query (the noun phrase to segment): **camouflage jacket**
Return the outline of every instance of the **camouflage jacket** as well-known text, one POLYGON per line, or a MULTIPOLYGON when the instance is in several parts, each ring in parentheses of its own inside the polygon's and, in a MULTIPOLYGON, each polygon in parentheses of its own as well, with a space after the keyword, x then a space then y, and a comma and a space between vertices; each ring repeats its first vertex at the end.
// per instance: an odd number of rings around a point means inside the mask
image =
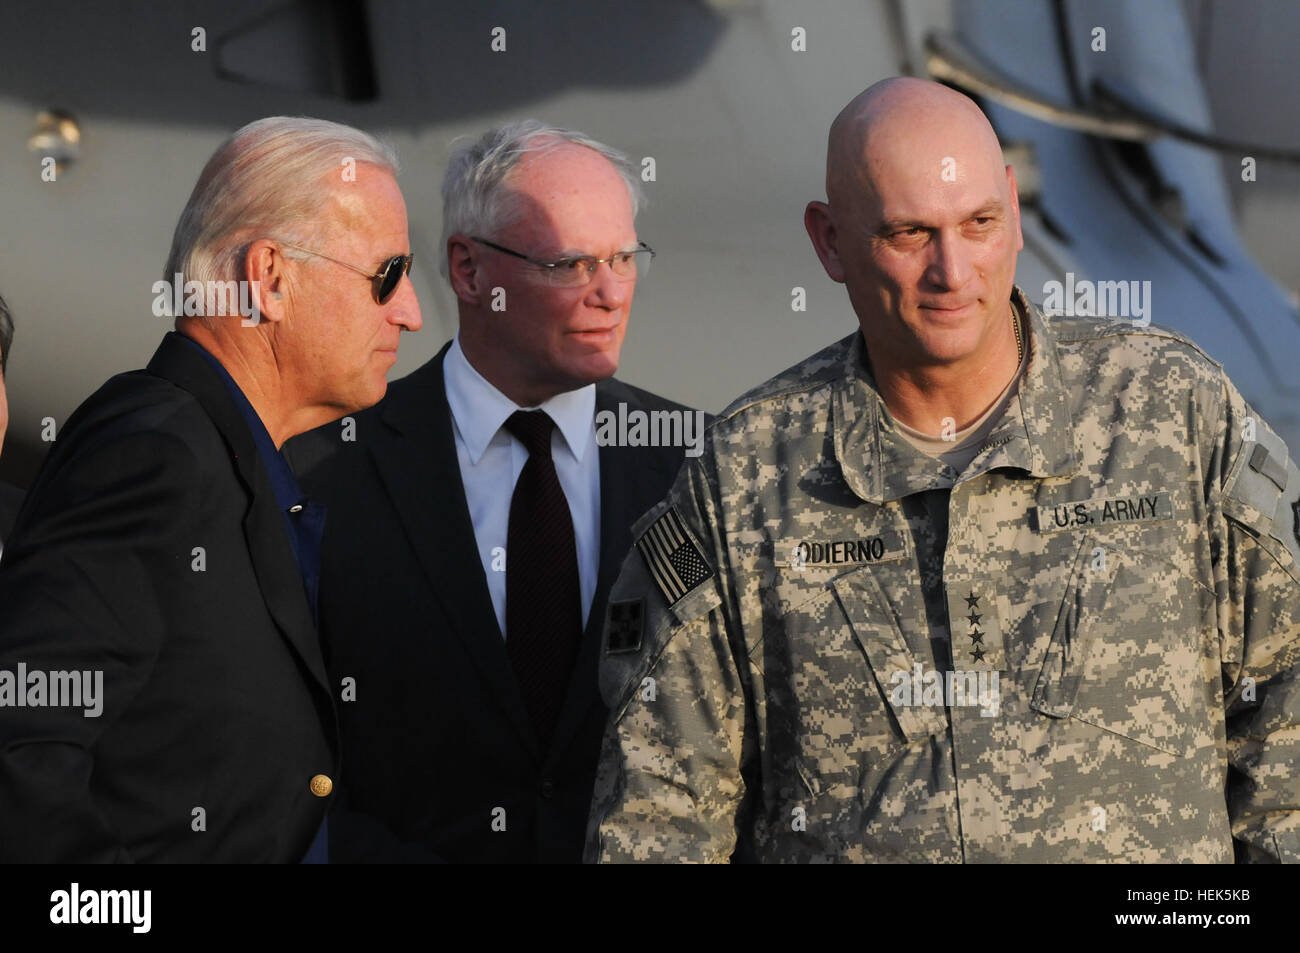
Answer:
POLYGON ((600 678, 610 715, 597 778, 587 849, 588 860, 793 861, 1193 861, 1300 860, 1300 474, 1281 440, 1251 411, 1220 366, 1175 332, 1087 318, 1044 318, 1017 289, 1014 300, 1029 319, 1031 356, 1018 397, 963 474, 921 454, 899 436, 867 369, 860 333, 832 345, 734 402, 711 427, 704 456, 686 463, 668 497, 633 527, 637 542, 611 595, 600 678), (924 530, 908 497, 949 486, 947 540, 935 584, 944 618, 927 611, 914 533, 924 530))

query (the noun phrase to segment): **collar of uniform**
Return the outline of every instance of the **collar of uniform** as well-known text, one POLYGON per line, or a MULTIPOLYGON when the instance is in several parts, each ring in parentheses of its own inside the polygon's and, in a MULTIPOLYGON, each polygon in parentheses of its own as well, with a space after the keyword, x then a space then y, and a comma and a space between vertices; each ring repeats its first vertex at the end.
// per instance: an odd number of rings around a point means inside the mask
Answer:
POLYGON ((490 443, 512 413, 521 409, 543 409, 552 418, 574 458, 582 461, 593 438, 596 399, 595 384, 553 396, 536 408, 521 408, 481 375, 468 361, 460 347, 458 334, 444 358, 443 367, 446 394, 454 423, 464 442, 472 463, 477 464, 490 443))
MULTIPOLYGON (((864 338, 855 333, 846 354, 844 371, 835 388, 833 448, 845 479, 855 494, 869 502, 881 504, 926 490, 951 487, 959 475, 949 466, 920 452, 899 434, 869 369, 864 338)), ((1017 286, 1011 298, 1022 314, 1028 315, 1030 358, 1016 399, 1008 406, 1007 417, 990 436, 989 445, 997 445, 997 461, 986 460, 981 470, 994 465, 1019 466, 1038 478, 1072 474, 1078 467, 1071 420, 1055 342, 1042 316, 1017 286)))
MULTIPOLYGON (((1014 428, 1023 438, 1023 445, 1013 439, 1003 445, 1007 458, 995 464, 1016 466, 1039 478, 1065 476, 1075 473, 1080 466, 1074 435, 1070 404, 1064 383, 1056 340, 1044 317, 1019 288, 1014 287, 1012 300, 1022 314, 1027 316, 1028 345, 1031 349, 1029 362, 1019 388, 1018 399, 1009 406, 1004 426, 1014 428), (1019 407, 1020 420, 1013 419, 1014 409, 1019 407)), ((990 436, 990 444, 999 441, 1008 432, 1000 425, 990 436)))
POLYGON ((846 483, 858 497, 878 505, 922 491, 953 486, 957 475, 955 470, 938 460, 923 454, 901 436, 887 410, 869 366, 864 339, 859 331, 853 335, 846 353, 843 373, 834 386, 833 409, 833 445, 836 458, 846 483))

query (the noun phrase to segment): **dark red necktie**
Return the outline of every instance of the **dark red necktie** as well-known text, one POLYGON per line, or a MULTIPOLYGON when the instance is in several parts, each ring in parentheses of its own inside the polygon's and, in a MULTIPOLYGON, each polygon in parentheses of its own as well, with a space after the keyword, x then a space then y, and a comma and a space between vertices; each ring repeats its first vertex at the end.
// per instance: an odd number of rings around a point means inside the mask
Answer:
POLYGON ((516 411, 504 425, 530 452, 516 484, 510 506, 506 561, 506 643, 510 662, 543 747, 548 746, 566 694, 581 636, 581 600, 573 519, 550 453, 554 421, 543 411, 516 411))

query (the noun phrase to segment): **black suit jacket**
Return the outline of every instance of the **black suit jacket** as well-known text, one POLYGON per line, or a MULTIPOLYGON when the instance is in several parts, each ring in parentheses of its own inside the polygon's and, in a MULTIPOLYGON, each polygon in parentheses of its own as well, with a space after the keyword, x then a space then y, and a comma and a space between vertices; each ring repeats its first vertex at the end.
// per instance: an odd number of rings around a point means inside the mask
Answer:
MULTIPOLYGON (((630 523, 664 497, 684 456, 683 448, 600 448, 601 541, 598 581, 580 651, 551 746, 544 751, 535 736, 496 621, 463 490, 443 376, 444 347, 437 357, 391 387, 384 401, 355 418, 355 440, 348 443, 335 423, 289 443, 288 452, 312 494, 328 504, 321 584, 321 626, 335 689, 354 678, 355 700, 339 705, 344 757, 342 792, 330 820, 331 861, 580 862, 606 709, 597 691, 597 665, 608 591, 631 544, 630 523)), ((597 409, 686 409, 613 379, 597 385, 597 409)))
POLYGON ((9 536, 25 495, 22 490, 7 483, 0 483, 0 545, 4 542, 9 536))
POLYGON ((0 707, 0 861, 171 861, 298 862, 307 850, 328 806, 308 788, 314 775, 337 776, 337 728, 315 626, 280 513, 247 425, 222 382, 200 354, 174 336, 167 337, 146 370, 118 375, 88 399, 64 425, 30 492, 0 566, 0 668, 103 672, 102 714, 85 718, 82 708, 0 707))

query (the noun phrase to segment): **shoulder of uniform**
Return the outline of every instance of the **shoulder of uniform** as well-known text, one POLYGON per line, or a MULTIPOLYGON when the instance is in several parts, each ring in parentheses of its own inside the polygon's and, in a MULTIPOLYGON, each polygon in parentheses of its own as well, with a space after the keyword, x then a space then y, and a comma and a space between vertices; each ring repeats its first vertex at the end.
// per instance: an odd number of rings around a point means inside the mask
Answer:
POLYGON ((1152 324, 1142 326, 1108 318, 1044 316, 1044 320, 1055 345, 1057 353, 1066 364, 1072 363, 1080 370, 1087 368, 1109 368, 1116 381, 1127 380, 1131 383, 1144 383, 1159 379, 1164 389, 1190 387, 1207 394, 1221 392, 1228 379, 1224 367, 1184 334, 1172 329, 1152 324), (1119 373, 1126 370, 1137 371, 1137 375, 1119 373))
POLYGON ((1229 467, 1222 498, 1225 515, 1248 528, 1264 548, 1270 551, 1296 581, 1300 583, 1300 466, 1292 457, 1284 440, 1261 419, 1252 414, 1243 419, 1240 445, 1229 467))
POLYGON ((761 412, 772 404, 784 402, 793 395, 802 394, 828 386, 841 377, 854 339, 860 332, 856 331, 793 365, 732 401, 716 418, 716 424, 721 425, 734 418, 741 418, 756 411, 761 412))
POLYGON ((635 687, 654 664, 678 630, 705 617, 722 603, 714 582, 716 569, 674 492, 632 524, 633 547, 624 560, 622 570, 610 593, 606 607, 599 690, 608 707, 616 714, 622 710, 635 687))
POLYGON ((1217 372, 1222 370, 1222 366, 1191 339, 1177 330, 1154 324, 1139 325, 1129 321, 1094 317, 1044 315, 1044 319, 1059 346, 1098 344, 1102 346, 1129 346, 1142 347, 1154 356, 1181 353, 1217 372))
POLYGON ((712 586, 707 585, 714 578, 716 569, 696 530, 679 507, 676 494, 670 493, 669 497, 641 516, 631 527, 635 550, 640 556, 647 574, 679 622, 685 622, 702 614, 717 604, 718 598, 712 586))

